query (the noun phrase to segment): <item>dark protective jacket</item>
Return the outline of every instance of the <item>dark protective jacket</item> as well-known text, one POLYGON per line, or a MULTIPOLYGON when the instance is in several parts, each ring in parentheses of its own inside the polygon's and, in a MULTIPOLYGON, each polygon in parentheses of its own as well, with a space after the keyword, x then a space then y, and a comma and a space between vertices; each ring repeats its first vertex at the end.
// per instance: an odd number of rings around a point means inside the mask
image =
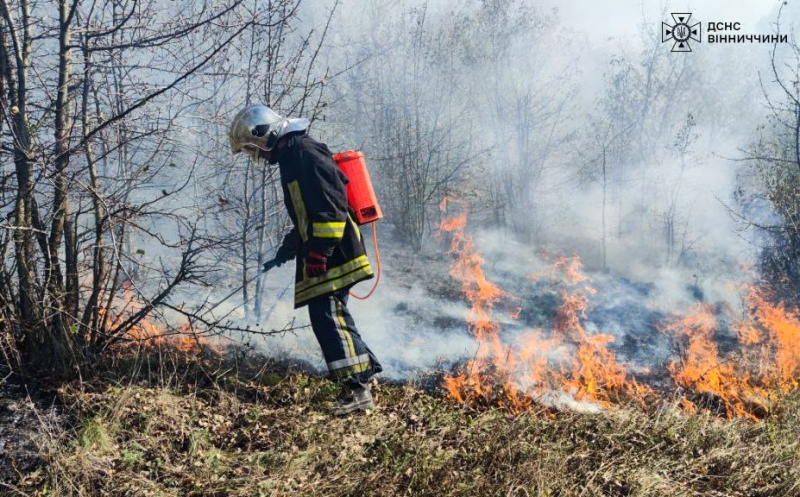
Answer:
POLYGON ((290 244, 296 255, 295 308, 304 306, 311 300, 351 286, 360 281, 374 277, 367 257, 360 231, 351 214, 346 195, 347 178, 336 165, 327 146, 313 139, 304 133, 288 135, 286 144, 275 153, 279 165, 285 205, 295 227, 284 240, 284 245, 290 244), (311 250, 328 256, 326 274, 310 278, 305 272, 305 257, 311 250))

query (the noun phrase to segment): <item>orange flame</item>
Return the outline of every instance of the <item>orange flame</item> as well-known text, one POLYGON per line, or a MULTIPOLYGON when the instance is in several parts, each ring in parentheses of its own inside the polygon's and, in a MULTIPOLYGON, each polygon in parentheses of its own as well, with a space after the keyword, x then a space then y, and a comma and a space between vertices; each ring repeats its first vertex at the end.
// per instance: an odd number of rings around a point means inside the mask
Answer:
MULTIPOLYGON (((584 326, 589 299, 596 291, 582 271, 580 259, 576 257, 557 257, 549 275, 555 283, 566 286, 559 291, 560 302, 550 336, 538 329, 519 334, 514 344, 504 344, 501 338, 499 321, 492 316, 496 305, 511 296, 487 279, 482 268, 483 260, 476 252, 472 240, 465 232, 467 217, 466 212, 443 223, 440 228, 451 235, 450 253, 457 257, 449 273, 458 280, 471 307, 467 317, 470 330, 478 342, 478 351, 462 373, 445 377, 444 385, 453 399, 466 404, 492 403, 518 412, 532 407, 535 397, 550 389, 561 389, 577 398, 607 406, 623 394, 625 398, 643 399, 653 395, 652 390, 636 383, 607 347, 615 338, 605 334, 588 332, 584 326)), ((711 409, 729 417, 738 416, 757 419, 769 413, 769 407, 777 396, 800 389, 800 311, 775 303, 762 292, 752 287, 746 294, 747 314, 739 320, 726 314, 723 327, 718 317, 731 311, 728 307, 715 308, 707 304, 699 304, 665 322, 662 328, 676 337, 683 346, 682 357, 668 364, 668 372, 685 393, 676 404, 688 412, 711 409), (725 354, 719 353, 718 340, 728 328, 738 339, 725 354)), ((548 277, 546 271, 528 275, 532 280, 548 277)), ((513 309, 512 317, 517 320, 522 308, 513 309)))
MULTIPOLYGON (((548 339, 538 329, 520 335, 515 344, 505 346, 500 337, 500 325, 492 316, 493 308, 498 301, 509 296, 500 288, 487 280, 482 268, 483 260, 476 252, 471 238, 464 233, 468 214, 464 212, 459 216, 443 221, 441 230, 450 233, 452 240, 449 252, 457 257, 449 273, 461 282, 467 301, 472 305, 467 317, 470 330, 478 342, 478 351, 461 374, 444 377, 444 387, 455 400, 462 403, 490 402, 517 412, 528 409, 533 405, 534 397, 551 388, 560 388, 572 393, 578 398, 609 406, 612 393, 641 391, 640 387, 627 379, 625 368, 617 362, 606 346, 614 338, 603 334, 589 335, 581 323, 587 306, 588 296, 595 292, 589 287, 560 292, 562 303, 559 309, 554 331, 548 339), (577 349, 573 360, 564 360, 568 349, 577 349), (561 368, 552 368, 550 362, 561 360, 561 368)), ((581 263, 578 257, 562 257, 556 261, 551 274, 554 279, 573 286, 590 281, 581 271, 581 263)), ((513 314, 519 316, 520 309, 513 314)))
MULTIPOLYGON (((444 385, 452 397, 461 403, 479 399, 485 399, 493 396, 495 384, 492 377, 508 377, 512 372, 513 363, 507 360, 497 359, 505 356, 510 359, 507 348, 501 343, 499 336, 499 324, 492 319, 491 315, 493 307, 505 294, 501 289, 487 280, 482 269, 483 260, 475 251, 473 242, 464 232, 467 216, 466 211, 459 216, 444 221, 441 226, 442 230, 451 234, 452 238, 449 253, 454 254, 458 257, 451 267, 450 274, 462 283, 462 288, 471 307, 467 319, 470 330, 478 341, 478 349, 474 358, 468 362, 465 372, 458 375, 445 377, 444 385)), ((509 403, 516 406, 522 402, 516 388, 508 381, 501 389, 499 403, 509 403)))
MULTIPOLYGON (((560 301, 551 331, 529 330, 518 334, 512 343, 503 343, 500 323, 493 316, 497 303, 513 297, 488 279, 483 271, 483 260, 477 252, 472 239, 465 232, 468 217, 465 211, 460 216, 444 221, 440 228, 451 235, 450 254, 456 256, 449 273, 459 281, 470 307, 467 317, 468 326, 478 343, 478 350, 461 373, 444 377, 443 385, 452 398, 467 405, 492 404, 518 413, 532 408, 538 396, 550 390, 563 390, 577 398, 608 407, 620 397, 643 398, 653 392, 633 381, 608 347, 615 337, 601 333, 591 334, 584 325, 591 296, 595 294, 578 257, 561 257, 555 261, 550 271, 533 274, 529 278, 549 278, 564 287, 558 293, 560 301)), ((674 335, 682 346, 681 358, 670 363, 667 368, 673 380, 685 393, 676 403, 687 413, 707 409, 710 402, 720 403, 719 412, 728 417, 763 418, 778 397, 800 389, 800 311, 779 302, 765 290, 753 286, 745 292, 746 311, 743 317, 735 318, 708 304, 699 304, 665 322, 662 329, 674 335), (726 324, 737 339, 738 349, 720 352, 719 337, 726 330, 726 324)), ((128 341, 118 346, 118 350, 129 350, 134 346, 152 347, 167 346, 182 352, 197 353, 205 349, 221 353, 187 323, 175 331, 146 319, 125 333, 128 341)), ((111 329, 142 308, 127 284, 123 295, 108 312, 111 329)), ((514 306, 511 316, 516 320, 524 308, 514 306)))
POLYGON ((558 257, 552 268, 553 279, 557 279, 559 276, 565 280, 569 285, 573 285, 590 280, 582 272, 582 263, 578 256, 567 257, 561 256, 563 257, 558 257))
POLYGON ((742 325, 740 335, 746 337, 747 343, 762 343, 759 360, 761 381, 767 388, 773 388, 783 393, 788 393, 797 389, 800 385, 800 320, 800 315, 797 310, 790 310, 783 303, 771 304, 764 292, 752 287, 748 292, 745 300, 751 311, 751 321, 742 325))
MULTIPOLYGON (((483 261, 476 251, 472 240, 465 232, 467 216, 466 212, 442 223, 441 230, 450 234, 452 243, 449 252, 456 257, 449 273, 461 283, 464 294, 471 307, 467 316, 468 326, 478 343, 478 350, 462 372, 444 378, 444 386, 452 398, 467 405, 492 404, 517 412, 533 408, 536 397, 550 390, 562 390, 581 400, 587 400, 606 407, 620 398, 644 400, 655 392, 634 381, 608 348, 614 337, 600 333, 590 333, 584 326, 590 298, 596 291, 582 271, 580 259, 576 257, 557 258, 550 271, 530 274, 529 279, 549 278, 562 287, 558 294, 560 302, 551 331, 533 330, 518 334, 513 343, 503 343, 500 322, 492 315, 498 303, 513 297, 487 279, 482 267, 483 261)), ((683 394, 675 404, 687 412, 713 411, 728 417, 744 417, 755 420, 766 416, 777 397, 800 389, 800 311, 780 303, 762 289, 754 287, 745 292, 746 311, 743 317, 733 317, 730 307, 699 304, 665 321, 662 328, 673 335, 681 347, 681 356, 666 367, 683 394), (725 333, 738 340, 719 341, 725 333), (721 353, 719 343, 728 344, 721 353)), ((523 308, 503 306, 517 320, 523 308)))
MULTIPOLYGON (((205 337, 200 335, 189 323, 185 323, 177 329, 155 323, 146 317, 124 333, 123 340, 114 347, 119 351, 124 351, 139 347, 148 348, 167 347, 178 352, 190 354, 196 354, 206 350, 219 356, 222 352, 205 337)), ((115 312, 111 312, 109 321, 111 329, 121 324, 144 306, 135 299, 133 291, 130 285, 123 285, 123 296, 114 303, 115 312)), ((103 309, 102 314, 109 312, 103 309)))
MULTIPOLYGON (((579 290, 571 294, 566 291, 561 292, 562 304, 559 308, 556 317, 555 332, 578 347, 575 357, 563 370, 561 382, 569 391, 573 392, 578 400, 589 400, 604 406, 609 406, 614 395, 624 392, 630 395, 638 396, 645 392, 642 387, 627 378, 626 368, 618 363, 612 352, 607 349, 607 344, 615 341, 614 337, 604 334, 589 335, 580 320, 585 317, 588 300, 587 294, 579 290)), ((581 282, 588 279, 575 273, 572 281, 581 282)), ((587 287, 583 290, 588 293, 594 293, 593 289, 587 287)))
POLYGON ((703 394, 709 394, 722 401, 725 406, 724 414, 730 417, 736 415, 750 416, 744 395, 753 388, 748 381, 736 372, 736 362, 731 358, 724 360, 720 358, 715 338, 719 324, 711 306, 704 304, 697 304, 686 316, 673 319, 666 324, 666 329, 679 337, 683 337, 688 341, 682 362, 674 361, 669 365, 669 370, 677 384, 687 389, 703 394))
POLYGON ((667 329, 686 340, 685 356, 681 362, 675 361, 670 365, 670 370, 676 383, 691 391, 712 396, 724 404, 724 414, 729 417, 738 416, 756 419, 769 413, 770 407, 780 395, 797 390, 800 385, 800 318, 797 312, 787 309, 785 304, 772 304, 761 290, 752 286, 746 293, 745 301, 748 311, 744 317, 734 321, 732 325, 738 339, 739 348, 727 354, 727 358, 721 359, 715 337, 720 329, 719 321, 709 305, 698 305, 682 318, 677 318, 667 324, 667 329))

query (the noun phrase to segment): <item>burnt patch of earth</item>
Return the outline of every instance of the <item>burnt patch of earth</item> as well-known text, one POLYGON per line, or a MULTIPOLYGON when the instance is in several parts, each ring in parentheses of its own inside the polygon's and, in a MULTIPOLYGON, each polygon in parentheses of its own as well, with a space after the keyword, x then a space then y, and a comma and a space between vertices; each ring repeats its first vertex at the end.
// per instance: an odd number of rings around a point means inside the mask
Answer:
POLYGON ((41 399, 33 400, 22 383, 8 379, 0 384, 0 487, 10 486, 14 487, 27 475, 36 469, 41 463, 37 445, 43 442, 43 424, 58 423, 60 416, 54 408, 47 408, 41 399))

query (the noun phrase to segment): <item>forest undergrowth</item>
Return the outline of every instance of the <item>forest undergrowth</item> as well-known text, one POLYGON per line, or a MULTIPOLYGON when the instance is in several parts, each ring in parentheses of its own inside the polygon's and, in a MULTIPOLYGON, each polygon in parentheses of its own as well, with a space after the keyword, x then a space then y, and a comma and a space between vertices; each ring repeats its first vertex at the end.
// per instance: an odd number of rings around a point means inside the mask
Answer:
POLYGON ((791 397, 760 422, 722 419, 706 413, 689 414, 668 403, 651 407, 628 405, 586 414, 543 407, 516 416, 498 408, 468 408, 421 384, 376 382, 373 387, 378 409, 340 418, 327 413, 337 388, 321 377, 258 357, 197 357, 162 351, 153 355, 123 358, 94 372, 91 379, 76 380, 49 390, 40 386, 1 404, 2 432, 14 428, 14 419, 27 419, 28 430, 17 430, 17 440, 6 438, 0 495, 64 496, 69 495, 205 496, 302 495, 315 496, 395 495, 698 496, 749 496, 798 495, 800 491, 799 398, 791 397))

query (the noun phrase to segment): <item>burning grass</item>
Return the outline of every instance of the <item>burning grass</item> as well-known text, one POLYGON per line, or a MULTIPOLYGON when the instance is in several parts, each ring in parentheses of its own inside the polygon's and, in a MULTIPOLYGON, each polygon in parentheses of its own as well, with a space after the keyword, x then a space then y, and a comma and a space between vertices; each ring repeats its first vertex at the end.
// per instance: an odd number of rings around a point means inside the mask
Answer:
POLYGON ((552 333, 545 334, 540 330, 532 330, 519 336, 514 343, 504 343, 500 335, 500 326, 492 315, 493 306, 505 296, 505 292, 487 280, 482 268, 483 261, 476 251, 472 239, 465 231, 467 217, 465 211, 461 216, 445 221, 440 228, 451 235, 450 253, 455 257, 450 274, 461 282, 465 296, 471 307, 467 322, 479 345, 477 352, 461 373, 445 377, 444 386, 453 398, 462 403, 471 404, 493 403, 517 413, 530 409, 538 399, 560 390, 580 401, 587 401, 603 407, 611 406, 612 401, 646 394, 648 390, 629 378, 625 367, 617 362, 607 345, 615 339, 607 334, 589 334, 582 324, 589 298, 596 291, 589 285, 590 281, 582 272, 580 260, 576 257, 558 259, 553 266, 552 278, 562 281, 567 287, 560 292, 560 302, 552 333))
POLYGON ((341 419, 327 413, 336 388, 325 380, 298 371, 281 369, 258 358, 242 361, 242 354, 206 354, 167 339, 157 327, 132 338, 143 348, 121 349, 103 379, 66 384, 39 402, 39 409, 59 410, 58 417, 35 415, 42 425, 32 437, 38 450, 38 465, 0 474, 0 494, 23 495, 433 495, 792 496, 800 492, 800 393, 798 389, 800 315, 753 288, 747 293, 745 317, 734 320, 725 309, 703 304, 664 320, 663 332, 675 337, 681 352, 663 373, 675 383, 658 391, 638 383, 636 373, 613 355, 614 337, 586 324, 595 291, 576 258, 557 258, 551 270, 535 276, 555 281, 553 326, 505 335, 493 313, 511 299, 513 320, 521 314, 516 301, 486 277, 462 217, 448 223, 455 260, 451 270, 471 306, 467 321, 480 346, 463 370, 444 377, 445 394, 408 385, 378 383, 374 387, 378 410, 341 419), (733 351, 717 346, 719 334, 731 335, 738 345, 733 351))
POLYGON ((154 313, 140 315, 144 304, 136 299, 130 285, 124 285, 122 295, 114 299, 110 309, 106 309, 101 313, 109 330, 122 330, 109 342, 110 346, 117 355, 124 356, 144 350, 165 347, 171 350, 187 354, 221 354, 220 345, 211 339, 207 333, 203 333, 194 328, 191 322, 185 322, 179 326, 172 326, 164 321, 158 322, 152 317, 154 313))
POLYGON ((736 317, 728 310, 702 302, 659 323, 661 331, 672 336, 681 354, 669 363, 666 372, 675 384, 660 393, 638 382, 626 364, 618 362, 612 348, 615 337, 597 330, 589 331, 585 325, 588 302, 596 293, 591 280, 582 271, 578 257, 561 257, 555 260, 551 270, 528 275, 532 279, 548 278, 558 289, 559 304, 551 330, 527 330, 512 338, 503 335, 499 321, 494 315, 494 307, 511 296, 487 278, 483 270, 483 261, 466 230, 467 216, 465 212, 442 223, 441 230, 449 234, 453 259, 450 275, 461 283, 464 296, 471 307, 467 317, 469 328, 479 345, 475 355, 459 373, 444 377, 444 387, 455 401, 472 407, 494 405, 515 413, 526 412, 542 401, 552 403, 554 398, 570 397, 576 401, 603 408, 622 402, 659 403, 679 392, 678 405, 692 412, 698 409, 727 417, 743 417, 756 420, 769 415, 782 396, 796 391, 800 385, 800 314, 765 296, 762 289, 753 286, 747 290, 745 316, 736 317), (723 330, 722 318, 734 328, 738 337, 738 348, 723 355, 718 349, 717 338, 723 330))
POLYGON ((206 365, 195 364, 164 382, 164 375, 66 384, 56 392, 68 425, 48 425, 37 440, 42 463, 36 469, 2 483, 0 493, 24 495, 309 495, 409 495, 432 496, 465 495, 748 496, 793 495, 800 484, 800 443, 795 436, 800 427, 798 398, 791 397, 784 412, 761 423, 725 420, 702 414, 688 415, 668 405, 647 412, 638 407, 617 407, 594 414, 536 409, 517 416, 500 409, 467 410, 460 404, 406 385, 376 384, 374 390, 380 408, 367 414, 338 419, 326 413, 326 404, 334 393, 329 382, 302 373, 268 368, 210 377, 206 365))

